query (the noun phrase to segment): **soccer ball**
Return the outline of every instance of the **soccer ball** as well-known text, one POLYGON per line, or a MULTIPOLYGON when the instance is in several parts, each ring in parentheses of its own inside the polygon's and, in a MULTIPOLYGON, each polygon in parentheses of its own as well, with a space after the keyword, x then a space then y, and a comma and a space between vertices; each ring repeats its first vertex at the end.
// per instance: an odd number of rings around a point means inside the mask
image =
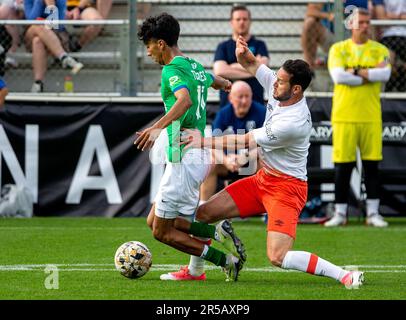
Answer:
POLYGON ((150 251, 146 245, 141 242, 137 241, 130 241, 121 245, 116 251, 114 260, 116 269, 124 276, 128 278, 139 278, 143 276, 147 273, 150 268, 152 264, 152 255, 150 251))

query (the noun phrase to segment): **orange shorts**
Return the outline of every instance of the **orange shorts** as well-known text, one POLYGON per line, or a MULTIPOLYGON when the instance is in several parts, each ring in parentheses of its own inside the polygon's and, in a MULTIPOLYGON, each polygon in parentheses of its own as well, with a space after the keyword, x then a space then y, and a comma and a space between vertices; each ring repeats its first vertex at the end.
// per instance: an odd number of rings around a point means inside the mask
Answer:
POLYGON ((280 232, 288 235, 295 239, 296 235, 296 227, 300 213, 305 205, 307 198, 307 182, 298 179, 288 175, 280 174, 277 176, 267 173, 262 168, 254 175, 240 180, 230 185, 225 189, 233 199, 239 210, 241 219, 242 218, 263 214, 265 211, 268 215, 268 222, 267 231, 273 231, 280 232))

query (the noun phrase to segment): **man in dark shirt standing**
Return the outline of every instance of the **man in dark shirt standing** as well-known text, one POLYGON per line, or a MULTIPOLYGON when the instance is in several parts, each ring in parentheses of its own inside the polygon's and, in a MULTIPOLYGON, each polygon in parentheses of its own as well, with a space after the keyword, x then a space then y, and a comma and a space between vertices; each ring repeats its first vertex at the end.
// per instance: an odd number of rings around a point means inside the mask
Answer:
MULTIPOLYGON (((256 79, 249 73, 237 62, 235 54, 236 44, 236 40, 239 35, 243 36, 248 44, 249 48, 257 58, 259 62, 267 65, 269 61, 268 51, 265 42, 257 39, 252 35, 250 34, 251 18, 251 14, 247 7, 240 5, 233 7, 231 10, 230 21, 233 33, 231 38, 219 44, 216 50, 213 67, 215 75, 219 75, 232 81, 239 80, 246 81, 250 86, 253 92, 253 100, 264 104, 264 92, 262 87, 256 79)), ((221 90, 220 93, 220 108, 224 106, 228 103, 228 93, 221 90)))

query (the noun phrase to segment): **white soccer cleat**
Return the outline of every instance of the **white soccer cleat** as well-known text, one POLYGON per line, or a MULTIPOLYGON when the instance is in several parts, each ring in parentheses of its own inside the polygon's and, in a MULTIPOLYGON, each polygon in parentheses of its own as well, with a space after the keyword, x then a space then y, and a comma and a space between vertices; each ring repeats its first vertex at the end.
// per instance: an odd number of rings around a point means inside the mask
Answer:
POLYGON ((351 271, 346 275, 345 275, 341 282, 344 284, 347 289, 359 289, 359 287, 363 285, 364 279, 364 273, 360 271, 351 271))
POLYGON ((386 227, 388 226, 388 222, 385 221, 382 216, 377 213, 375 213, 367 217, 366 222, 366 224, 371 226, 378 227, 386 227))
POLYGON ((334 227, 342 225, 346 225, 347 221, 346 216, 338 213, 335 213, 333 217, 323 225, 326 227, 334 227))

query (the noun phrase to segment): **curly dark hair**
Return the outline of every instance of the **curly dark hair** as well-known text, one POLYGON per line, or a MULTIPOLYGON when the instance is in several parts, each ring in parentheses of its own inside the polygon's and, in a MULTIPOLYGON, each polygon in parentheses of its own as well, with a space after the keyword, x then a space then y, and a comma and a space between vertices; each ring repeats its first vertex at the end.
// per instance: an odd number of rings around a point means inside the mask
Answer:
POLYGON ((162 14, 155 16, 148 17, 142 24, 139 29, 138 34, 138 38, 146 44, 152 39, 157 40, 161 39, 165 41, 167 45, 171 47, 176 45, 179 37, 180 32, 180 28, 179 23, 173 16, 166 13, 162 13, 162 14))
POLYGON ((296 85, 301 85, 303 93, 307 89, 312 79, 312 72, 308 63, 303 60, 299 59, 293 60, 289 60, 285 61, 282 67, 287 73, 291 75, 289 82, 291 86, 296 85))

